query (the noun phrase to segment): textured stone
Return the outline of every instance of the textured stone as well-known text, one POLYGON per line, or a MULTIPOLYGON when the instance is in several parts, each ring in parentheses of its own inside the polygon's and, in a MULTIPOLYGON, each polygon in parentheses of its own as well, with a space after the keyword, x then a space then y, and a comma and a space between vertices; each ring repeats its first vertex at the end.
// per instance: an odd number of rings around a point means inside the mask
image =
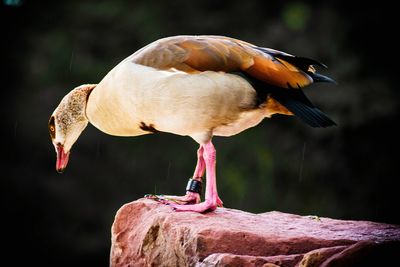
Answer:
POLYGON ((364 221, 348 221, 288 214, 274 211, 260 214, 254 214, 232 209, 220 208, 213 212, 202 214, 190 212, 174 212, 171 207, 146 199, 141 199, 125 205, 117 212, 112 229, 112 244, 110 258, 110 266, 321 266, 352 266, 346 263, 359 263, 369 255, 374 258, 382 256, 393 258, 400 243, 400 226, 364 221))

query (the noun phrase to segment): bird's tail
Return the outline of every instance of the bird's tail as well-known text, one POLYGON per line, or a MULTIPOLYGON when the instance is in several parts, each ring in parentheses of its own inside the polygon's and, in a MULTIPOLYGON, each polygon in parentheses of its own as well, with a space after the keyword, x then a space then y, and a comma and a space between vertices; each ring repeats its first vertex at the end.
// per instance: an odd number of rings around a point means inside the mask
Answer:
MULTIPOLYGON (((269 96, 275 100, 296 116, 312 127, 327 127, 335 125, 337 124, 324 113, 313 105, 303 92, 301 86, 297 83, 298 88, 294 88, 291 84, 287 83, 287 88, 281 88, 262 83, 261 84, 261 90, 269 92, 269 96)), ((323 68, 327 68, 326 65, 315 60, 303 57, 298 57, 276 50, 267 48, 257 47, 258 50, 272 57, 276 60, 285 65, 288 63, 303 72, 311 78, 313 82, 325 82, 336 83, 333 79, 324 75, 317 73, 315 66, 318 66, 323 68)))
MULTIPOLYGON (((312 104, 312 103, 306 96, 301 88, 292 88, 289 83, 287 88, 283 88, 271 85, 257 79, 245 73, 241 72, 242 73, 235 73, 246 79, 255 89, 257 92, 259 100, 258 104, 263 104, 270 98, 285 108, 277 110, 287 110, 291 113, 281 113, 284 114, 292 114, 300 118, 304 122, 313 127, 323 127, 323 128, 336 125, 337 124, 323 112, 312 104)), ((314 73, 317 75, 311 76, 317 81, 326 82, 328 79, 333 80, 327 77, 314 73)))
POLYGON ((283 89, 270 88, 270 96, 277 101, 283 106, 296 116, 300 118, 304 122, 313 127, 320 127, 324 128, 336 125, 336 123, 331 119, 323 112, 312 104, 310 100, 305 96, 304 92, 300 89, 292 89, 281 90, 283 89))

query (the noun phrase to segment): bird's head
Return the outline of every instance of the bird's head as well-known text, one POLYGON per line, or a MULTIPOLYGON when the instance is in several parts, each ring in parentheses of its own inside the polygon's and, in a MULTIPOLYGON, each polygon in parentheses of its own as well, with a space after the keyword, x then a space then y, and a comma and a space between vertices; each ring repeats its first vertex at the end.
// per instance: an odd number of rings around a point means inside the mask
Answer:
POLYGON ((71 148, 87 125, 89 123, 85 113, 87 101, 91 91, 95 88, 96 85, 82 85, 77 87, 67 94, 62 100, 51 116, 48 125, 50 136, 56 151, 57 155, 56 168, 57 172, 62 173, 67 165, 71 148))

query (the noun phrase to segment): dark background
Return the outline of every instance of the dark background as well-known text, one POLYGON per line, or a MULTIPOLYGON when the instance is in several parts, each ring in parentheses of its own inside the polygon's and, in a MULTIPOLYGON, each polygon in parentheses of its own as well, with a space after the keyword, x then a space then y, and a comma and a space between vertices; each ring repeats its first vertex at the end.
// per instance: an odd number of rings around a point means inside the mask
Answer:
POLYGON ((189 138, 163 134, 129 138, 107 136, 90 125, 73 148, 68 169, 62 176, 55 172, 55 152, 48 135, 47 124, 49 117, 63 96, 76 86, 85 83, 96 83, 120 61, 141 47, 161 37, 183 34, 213 34, 230 36, 260 45, 319 60, 327 64, 329 69, 320 71, 339 81, 339 85, 319 84, 307 88, 306 94, 338 123, 337 127, 326 129, 313 129, 292 117, 277 116, 263 122, 257 127, 230 138, 214 138, 218 160, 218 189, 226 207, 255 212, 276 210, 304 215, 315 215, 343 219, 368 220, 400 224, 397 177, 399 147, 397 121, 399 106, 398 70, 394 37, 395 9, 382 3, 371 5, 364 3, 352 7, 350 2, 235 1, 33 1, 1 0, 1 48, 2 180, 1 192, 2 200, 3 242, 8 248, 3 253, 20 252, 14 265, 32 264, 62 266, 107 266, 110 244, 110 229, 114 215, 120 206, 150 193, 183 194, 186 180, 192 173, 195 165, 197 144, 189 138))

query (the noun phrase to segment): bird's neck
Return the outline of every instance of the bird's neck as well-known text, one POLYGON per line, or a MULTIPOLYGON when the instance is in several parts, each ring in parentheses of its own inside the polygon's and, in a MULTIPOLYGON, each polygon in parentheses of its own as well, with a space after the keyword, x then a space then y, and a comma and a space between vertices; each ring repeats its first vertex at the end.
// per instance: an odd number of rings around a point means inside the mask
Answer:
POLYGON ((88 119, 86 115, 86 109, 89 97, 94 88, 98 85, 96 84, 86 84, 77 87, 70 92, 71 96, 70 101, 70 108, 74 111, 78 113, 80 113, 81 118, 87 121, 88 121, 88 119))

